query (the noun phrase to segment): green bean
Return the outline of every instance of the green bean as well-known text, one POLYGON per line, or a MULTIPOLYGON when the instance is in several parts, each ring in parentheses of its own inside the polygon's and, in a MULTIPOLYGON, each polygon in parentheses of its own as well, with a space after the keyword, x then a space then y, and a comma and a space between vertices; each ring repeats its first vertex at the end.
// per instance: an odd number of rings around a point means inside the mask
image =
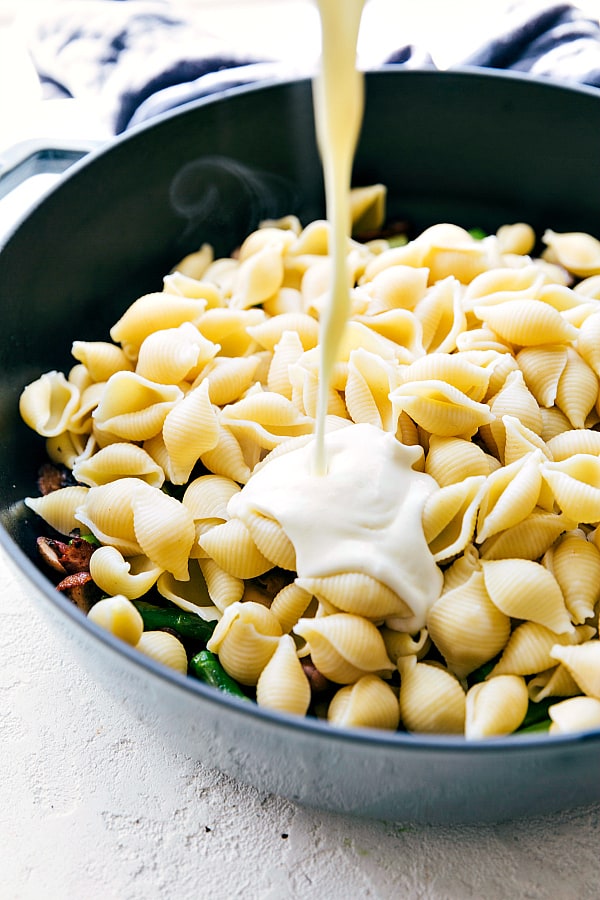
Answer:
POLYGON ((200 680, 228 694, 245 699, 249 699, 237 683, 227 673, 223 668, 215 654, 207 650, 203 650, 198 653, 190 660, 189 665, 190 673, 200 680))
POLYGON ((154 606, 143 601, 132 601, 142 616, 145 630, 159 630, 163 628, 168 628, 176 632, 183 638, 201 641, 205 644, 210 639, 216 625, 216 621, 205 621, 197 615, 174 608, 165 608, 154 606))

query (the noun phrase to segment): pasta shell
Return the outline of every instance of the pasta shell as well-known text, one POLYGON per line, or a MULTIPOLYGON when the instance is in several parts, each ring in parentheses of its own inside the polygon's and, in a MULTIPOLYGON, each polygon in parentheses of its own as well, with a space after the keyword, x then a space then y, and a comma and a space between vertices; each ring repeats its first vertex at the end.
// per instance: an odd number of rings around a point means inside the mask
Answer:
POLYGON ((415 636, 405 632, 396 631, 384 626, 379 630, 382 636, 385 644, 388 655, 391 660, 397 659, 402 656, 416 656, 419 660, 426 655, 431 645, 431 641, 427 629, 423 627, 415 636))
POLYGON ((404 384, 395 389, 390 395, 394 411, 398 414, 404 410, 419 426, 432 433, 444 436, 455 436, 472 435, 479 427, 493 421, 493 416, 486 404, 478 403, 453 386, 437 380, 415 381, 404 384))
POLYGON ((423 347, 428 353, 435 352, 450 353, 456 349, 458 336, 466 327, 466 317, 462 306, 461 286, 455 277, 451 276, 436 283, 417 304, 414 313, 422 331, 421 342, 423 347))
POLYGON ((157 566, 171 573, 181 582, 189 579, 188 564, 191 549, 195 539, 194 522, 190 512, 181 502, 157 489, 140 482, 132 498, 133 523, 136 538, 142 550, 157 566))
POLYGON ((460 354, 449 354, 437 352, 428 355, 417 360, 413 364, 399 367, 399 380, 401 384, 417 381, 436 381, 447 382, 465 394, 471 399, 478 402, 484 398, 488 387, 489 373, 486 369, 469 362, 460 354))
POLYGON ((388 674, 394 669, 387 656, 383 639, 375 626, 364 618, 346 613, 338 613, 313 619, 300 619, 292 631, 305 639, 315 666, 324 676, 337 683, 345 684, 357 681, 362 675, 370 673, 383 675, 388 674))
POLYGON ((348 365, 348 376, 345 388, 345 401, 349 414, 354 422, 364 422, 386 430, 392 430, 394 426, 393 408, 389 398, 390 391, 394 388, 397 382, 397 367, 390 361, 385 361, 365 350, 359 349, 351 353, 348 365))
POLYGON ((73 466, 73 475, 76 480, 91 487, 109 483, 124 477, 137 477, 154 487, 159 488, 164 484, 165 475, 163 470, 144 449, 136 445, 123 442, 117 442, 100 449, 91 457, 78 459, 73 466))
POLYGON ((558 644, 566 646, 581 643, 589 639, 594 633, 594 629, 588 626, 582 626, 569 633, 558 636, 551 630, 537 623, 531 622, 524 622, 513 631, 499 661, 491 672, 489 677, 508 674, 515 675, 530 675, 542 672, 554 666, 556 662, 551 655, 552 648, 558 644))
POLYGON ((584 428, 565 431, 552 437, 548 442, 547 447, 551 454, 551 459, 556 462, 561 462, 577 454, 583 454, 600 456, 600 431, 584 428))
POLYGON ((56 463, 64 465, 71 470, 78 461, 91 457, 97 448, 97 442, 94 435, 83 435, 70 432, 64 432, 58 436, 46 439, 46 451, 50 460, 56 463))
POLYGON ((545 553, 562 533, 574 527, 576 523, 561 514, 557 514, 540 508, 534 508, 533 512, 522 521, 496 534, 482 542, 480 549, 481 558, 491 560, 514 558, 537 560, 545 553))
POLYGON ((68 535, 71 531, 80 526, 80 520, 77 512, 86 501, 89 488, 77 486, 68 486, 40 497, 30 498, 25 498, 25 505, 43 519, 54 529, 61 534, 68 535))
POLYGON ((580 355, 598 376, 600 376, 600 312, 596 312, 585 319, 579 329, 577 344, 577 349, 580 355))
POLYGON ((550 260, 558 262, 571 272, 579 277, 586 278, 593 275, 600 274, 600 242, 589 234, 578 232, 557 233, 548 228, 542 238, 547 247, 549 252, 547 256, 550 260))
POLYGON ((269 391, 273 391, 278 393, 290 400, 292 399, 292 386, 289 376, 289 367, 299 361, 304 349, 296 331, 284 331, 273 351, 273 356, 269 369, 267 385, 269 391))
POLYGON ((210 598, 216 607, 222 612, 230 605, 241 600, 244 592, 244 581, 233 576, 221 569, 213 559, 198 559, 198 564, 202 572, 210 598))
POLYGON ((214 448, 202 454, 201 461, 207 469, 213 473, 243 484, 247 482, 251 474, 251 470, 245 459, 239 442, 228 427, 220 423, 217 442, 214 448))
POLYGON ((428 614, 427 627, 430 637, 443 655, 450 670, 461 679, 495 656, 508 642, 510 631, 510 620, 508 614, 500 610, 491 600, 486 590, 482 573, 476 570, 466 582, 443 594, 433 605, 428 614))
POLYGON ((408 732, 462 734, 464 730, 466 703, 465 693, 459 682, 452 674, 441 667, 425 663, 417 663, 416 657, 401 657, 398 662, 401 678, 399 701, 401 721, 408 732))
POLYGON ((543 281, 543 276, 535 265, 527 265, 521 268, 517 268, 505 266, 492 268, 478 275, 465 289, 464 300, 465 311, 472 312, 475 305, 494 305, 506 302, 507 300, 526 299, 537 296, 540 287, 543 281))
POLYGON ((22 418, 29 427, 44 437, 55 437, 68 430, 70 420, 77 410, 80 399, 80 391, 76 386, 68 382, 63 373, 52 371, 44 374, 38 379, 25 387, 20 396, 19 403, 19 411, 22 418))
POLYGON ((592 640, 577 646, 567 646, 555 645, 551 651, 551 657, 561 663, 569 672, 584 694, 600 700, 600 640, 592 640))
POLYGON ((474 306, 474 314, 503 339, 514 345, 521 346, 534 346, 540 344, 549 344, 564 343, 575 340, 577 336, 577 329, 566 321, 563 316, 548 304, 537 300, 518 299, 491 306, 474 306))
POLYGON ((585 697, 574 697, 555 704, 549 707, 549 715, 553 722, 550 728, 550 734, 568 734, 600 728, 600 699, 585 697))
POLYGON ((368 282, 368 292, 371 299, 368 311, 369 315, 388 309, 399 309, 414 310, 418 302, 422 300, 427 290, 428 269, 402 265, 395 265, 380 272, 368 282))
POLYGON ((216 355, 220 347, 200 334, 196 327, 189 322, 185 322, 177 328, 163 329, 152 333, 145 338, 140 347, 136 368, 137 374, 149 380, 164 384, 177 384, 185 379, 192 380, 198 370, 216 355))
POLYGON ((219 437, 219 424, 215 410, 210 402, 207 382, 202 382, 199 387, 191 390, 168 412, 164 420, 162 434, 169 458, 169 480, 174 484, 185 484, 189 480, 193 467, 203 455, 216 447, 219 437))
POLYGON ((587 540, 582 531, 571 531, 547 552, 542 563, 552 572, 560 587, 573 622, 580 623, 593 616, 595 607, 600 597, 600 552, 594 544, 587 540))
MULTIPOLYGON (((77 520, 91 531, 101 543, 116 547, 125 556, 135 556, 143 553, 136 536, 134 526, 133 503, 136 491, 142 482, 134 478, 123 478, 116 481, 88 489, 79 488, 86 493, 81 495, 76 513, 77 520)), ((65 487, 60 493, 70 489, 65 487)))
POLYGON ((390 686, 376 675, 365 675, 355 683, 342 688, 333 696, 328 709, 327 718, 330 723, 336 726, 347 727, 376 728, 395 731, 398 727, 400 715, 398 699, 390 686))
POLYGON ((425 472, 434 478, 441 487, 457 483, 471 476, 486 476, 490 474, 489 458, 479 446, 471 441, 459 438, 432 435, 429 442, 429 448, 425 461, 425 472))
POLYGON ((463 550, 473 537, 478 509, 486 479, 484 475, 473 475, 458 483, 449 485, 430 495, 425 502, 422 517, 424 535, 435 561, 439 562, 449 559, 463 550))
POLYGON ((113 546, 103 546, 96 549, 91 557, 89 571, 94 582, 103 592, 113 595, 122 595, 131 600, 141 597, 149 591, 156 582, 162 572, 161 568, 157 566, 145 556, 130 557, 127 561, 119 551, 113 546))
POLYGON ((536 703, 552 697, 568 697, 577 695, 581 693, 580 688, 574 680, 567 669, 561 665, 556 665, 552 668, 544 671, 528 681, 528 691, 531 701, 536 703))
POLYGON ((187 255, 174 267, 173 272, 180 273, 188 278, 196 279, 200 279, 214 258, 214 253, 212 247, 208 244, 203 244, 199 250, 187 255))
POLYGON ((228 673, 242 684, 256 685, 261 673, 277 649, 281 635, 281 629, 277 620, 269 610, 260 604, 251 602, 235 603, 227 607, 207 644, 207 649, 218 654, 221 663, 228 673))
POLYGON ((260 309, 250 309, 242 310, 226 308, 220 308, 208 309, 198 321, 194 323, 205 338, 221 347, 220 354, 225 357, 242 357, 253 351, 257 347, 257 343, 248 329, 266 321, 266 314, 260 309))
POLYGON ((306 715, 311 699, 311 688, 297 655, 296 648, 293 638, 288 634, 284 634, 279 640, 277 648, 258 678, 256 689, 256 699, 259 706, 302 716, 306 715))
POLYGON ((515 675, 499 675, 470 688, 466 697, 466 712, 465 733, 466 739, 478 739, 511 734, 522 724, 528 709, 529 698, 526 684, 524 679, 515 675))
POLYGON ((544 455, 537 450, 496 471, 489 476, 481 497, 477 525, 477 542, 481 543, 490 537, 523 521, 532 513, 538 501, 542 484, 540 465, 544 455))
POLYGON ((221 610, 215 606, 210 597, 204 577, 197 561, 190 564, 190 578, 186 581, 177 580, 171 573, 166 572, 160 575, 157 582, 157 588, 158 592, 176 606, 188 612, 194 613, 207 622, 221 618, 221 610))
POLYGON ((516 358, 528 388, 535 398, 540 406, 551 407, 555 402, 559 381, 567 362, 567 348, 562 344, 555 345, 533 346, 524 348, 517 354, 516 358))
POLYGON ((204 313, 206 306, 206 300, 165 294, 157 292, 144 295, 131 304, 120 319, 114 324, 110 331, 111 339, 116 343, 120 343, 129 357, 137 356, 137 351, 147 336, 162 329, 177 327, 185 322, 197 325, 204 313))
POLYGON ((163 631, 149 631, 143 633, 136 646, 137 650, 162 665, 173 669, 183 675, 187 675, 188 663, 185 648, 181 641, 171 633, 163 631))
POLYGON ((312 599, 312 594, 302 588, 296 582, 292 582, 281 589, 273 599, 270 609, 279 622, 283 633, 288 633, 303 615, 306 611, 312 599))
POLYGON ((128 598, 122 595, 116 595, 101 599, 91 607, 87 617, 91 621, 132 646, 138 644, 143 632, 143 622, 141 614, 128 598))
POLYGON ((229 517, 227 510, 227 505, 232 496, 240 492, 240 486, 231 479, 217 475, 205 475, 197 478, 188 484, 182 499, 183 504, 190 510, 195 521, 205 519, 210 520, 219 519, 225 522, 229 517))
POLYGON ((443 594, 467 582, 473 573, 480 570, 479 553, 473 544, 468 544, 461 555, 444 571, 443 594))
POLYGON ((535 232, 529 224, 523 223, 516 223, 508 225, 504 225, 499 228, 496 234, 500 248, 503 253, 514 253, 520 255, 527 255, 533 250, 536 240, 535 232))
POLYGON ((103 396, 93 415, 96 428, 102 431, 106 431, 128 441, 142 441, 152 437, 160 431, 167 413, 183 395, 181 390, 175 385, 160 385, 143 378, 132 372, 118 372, 107 381, 103 396))
POLYGON ((248 332, 262 348, 272 351, 281 340, 285 332, 292 332, 297 335, 304 351, 317 346, 319 335, 319 323, 315 318, 305 313, 289 313, 272 317, 259 324, 248 327, 248 332))
MULTIPOLYGON (((489 401, 490 411, 493 417, 489 429, 492 438, 491 447, 492 453, 497 448, 499 458, 504 459, 506 436, 504 417, 508 416, 518 419, 524 427, 535 434, 539 435, 542 429, 543 422, 540 409, 535 399, 526 386, 520 371, 510 372, 498 394, 489 401)), ((482 435, 489 444, 487 432, 482 430, 482 435)))
POLYGON ((250 395, 224 408, 221 421, 227 427, 236 435, 251 435, 254 442, 266 449, 272 449, 287 438, 312 432, 314 425, 313 418, 301 414, 291 402, 278 394, 266 391, 262 391, 250 395))
POLYGON ((84 341, 74 341, 72 347, 72 355, 85 366, 94 382, 105 382, 118 371, 125 370, 132 371, 133 365, 121 348, 112 343, 99 341, 94 342, 84 341))
POLYGON ((584 428, 586 424, 586 419, 596 403, 598 396, 598 377, 595 373, 579 355, 575 350, 569 347, 566 365, 557 384, 556 404, 565 414, 574 428, 584 428))
POLYGON ((362 324, 396 344, 399 348, 406 348, 407 354, 399 354, 411 359, 424 353, 422 338, 422 328, 421 324, 414 314, 405 309, 391 309, 372 315, 353 315, 353 321, 362 324))
POLYGON ((411 608, 387 586, 369 575, 357 572, 310 578, 306 577, 297 578, 296 583, 307 592, 337 609, 347 613, 377 620, 387 617, 409 617, 413 614, 411 608))
POLYGON ((570 620, 559 585, 550 572, 538 563, 521 559, 488 561, 484 559, 481 564, 486 589, 492 602, 503 612, 510 617, 536 622, 545 626, 557 634, 573 633, 573 626, 570 620))
POLYGON ((252 538, 251 533, 241 520, 234 518, 209 530, 199 538, 199 545, 221 568, 237 578, 245 579, 257 577, 272 568, 273 564, 260 552, 252 538))
POLYGON ((560 462, 545 461, 541 467, 541 476, 549 484, 558 505, 565 515, 577 522, 594 523, 600 521, 600 458, 587 454, 577 454, 560 462))

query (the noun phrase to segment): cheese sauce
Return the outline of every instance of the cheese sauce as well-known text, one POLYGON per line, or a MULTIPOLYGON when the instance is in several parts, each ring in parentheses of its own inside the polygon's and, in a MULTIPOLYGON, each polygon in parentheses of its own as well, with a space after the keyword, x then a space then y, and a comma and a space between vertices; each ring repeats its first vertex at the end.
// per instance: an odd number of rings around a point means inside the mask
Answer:
POLYGON ((363 77, 356 67, 356 47, 364 0, 317 0, 322 23, 322 56, 320 70, 314 81, 315 124, 324 173, 327 216, 331 229, 329 253, 332 261, 331 297, 320 323, 320 381, 315 437, 310 443, 277 456, 258 467, 242 491, 229 502, 229 513, 247 521, 257 511, 278 521, 295 547, 299 577, 314 577, 355 572, 372 576, 394 591, 413 611, 412 617, 394 620, 394 628, 414 632, 425 624, 428 609, 441 593, 443 577, 426 544, 421 521, 425 500, 439 486, 432 478, 413 469, 423 450, 401 444, 394 435, 369 425, 353 425, 325 434, 330 377, 349 312, 350 294, 347 253, 351 223, 350 189, 353 161, 363 115, 363 77))

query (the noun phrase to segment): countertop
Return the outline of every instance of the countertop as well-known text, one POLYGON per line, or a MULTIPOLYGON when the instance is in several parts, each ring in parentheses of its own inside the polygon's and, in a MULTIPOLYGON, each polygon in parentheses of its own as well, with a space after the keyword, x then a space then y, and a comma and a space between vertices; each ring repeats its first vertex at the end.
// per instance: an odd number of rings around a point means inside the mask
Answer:
MULTIPOLYGON (((361 900, 365 898, 407 898, 411 900, 585 900, 600 896, 598 857, 600 804, 539 819, 490 826, 426 827, 402 822, 366 821, 303 808, 275 796, 263 795, 169 748, 88 673, 37 607, 33 591, 0 550, 0 615, 4 624, 0 632, 0 893, 1 900, 96 900, 224 900, 241 897, 251 900, 361 900)), ((61 127, 59 108, 53 110, 38 103, 35 85, 24 65, 21 79, 26 96, 9 123, 18 138, 61 127)), ((0 2, 0 11, 10 25, 9 6, 0 2)), ((92 137, 103 136, 92 121, 87 130, 92 137)), ((422 3, 421 19, 432 3, 422 3)), ((473 2, 460 6, 472 12, 473 2)))

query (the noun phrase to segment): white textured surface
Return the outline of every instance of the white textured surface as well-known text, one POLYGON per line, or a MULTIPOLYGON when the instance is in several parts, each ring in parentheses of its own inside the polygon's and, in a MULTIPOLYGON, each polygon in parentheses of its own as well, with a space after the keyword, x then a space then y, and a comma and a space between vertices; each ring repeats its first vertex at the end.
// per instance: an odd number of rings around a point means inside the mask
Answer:
MULTIPOLYGON (((0 553, 0 893, 1 900, 168 900, 244 898, 266 900, 361 900, 365 898, 407 898, 411 900, 595 900, 600 894, 598 855, 600 805, 543 819, 494 826, 430 828, 356 819, 303 809, 276 797, 261 795, 169 749, 85 671, 35 607, 32 589, 18 576, 4 554, 0 553)), ((423 2, 413 22, 416 38, 436 7, 442 19, 437 32, 439 56, 457 54, 460 42, 472 38, 484 17, 467 33, 464 20, 449 16, 449 3, 423 2)), ((476 0, 461 0, 460 10, 475 12, 476 0)), ((0 0, 0 12, 7 16, 15 1, 0 0)), ((31 117, 25 110, 18 127, 32 128, 31 117)), ((35 85, 24 79, 28 93, 35 94, 35 85)), ((406 9, 416 11, 418 4, 407 0, 406 9)))

